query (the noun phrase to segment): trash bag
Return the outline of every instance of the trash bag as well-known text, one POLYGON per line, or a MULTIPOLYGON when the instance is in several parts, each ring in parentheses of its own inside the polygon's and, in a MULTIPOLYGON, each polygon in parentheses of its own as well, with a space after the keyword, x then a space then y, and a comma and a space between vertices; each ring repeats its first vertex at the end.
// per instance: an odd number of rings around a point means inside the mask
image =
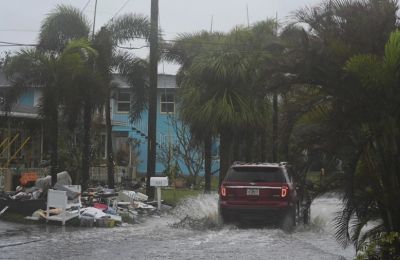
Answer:
POLYGON ((37 179, 35 183, 35 188, 37 188, 42 190, 44 194, 47 194, 48 189, 50 189, 51 185, 51 176, 45 176, 47 177, 39 178, 37 179))
POLYGON ((63 171, 58 173, 57 174, 57 181, 55 185, 70 185, 72 184, 72 180, 70 176, 67 171, 63 171))

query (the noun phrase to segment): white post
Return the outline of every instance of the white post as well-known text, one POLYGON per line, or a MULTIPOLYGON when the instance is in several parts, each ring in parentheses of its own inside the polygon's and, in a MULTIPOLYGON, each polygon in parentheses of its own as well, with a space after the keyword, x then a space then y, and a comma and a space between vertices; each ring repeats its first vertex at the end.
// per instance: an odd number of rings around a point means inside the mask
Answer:
POLYGON ((162 209, 161 208, 161 188, 159 185, 157 188, 157 198, 158 210, 162 209))

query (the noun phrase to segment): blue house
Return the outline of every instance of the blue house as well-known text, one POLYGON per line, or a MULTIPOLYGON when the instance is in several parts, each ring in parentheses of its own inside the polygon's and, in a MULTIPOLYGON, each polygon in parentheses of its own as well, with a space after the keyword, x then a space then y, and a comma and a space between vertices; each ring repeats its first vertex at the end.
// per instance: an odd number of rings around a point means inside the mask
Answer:
MULTIPOLYGON (((0 110, 0 167, 10 167, 16 165, 26 167, 37 167, 43 159, 44 149, 44 136, 42 122, 38 114, 38 108, 39 100, 41 96, 41 92, 39 87, 33 87, 21 95, 11 111, 4 111, 0 110)), ((0 72, 0 106, 3 106, 4 99, 7 92, 10 90, 11 86, 1 71, 0 72)))
MULTIPOLYGON (((10 112, 0 111, 0 162, 4 166, 9 162, 15 165, 22 165, 26 167, 38 167, 43 159, 46 152, 46 141, 43 124, 38 112, 38 106, 41 95, 41 87, 35 87, 30 89, 21 96, 10 112), (8 142, 15 138, 12 143, 8 146, 8 142)), ((139 175, 144 175, 147 171, 147 128, 148 114, 145 110, 141 115, 140 120, 131 121, 130 115, 131 97, 130 87, 116 74, 114 80, 118 87, 112 94, 111 102, 113 151, 116 165, 129 168, 139 175)), ((177 88, 175 75, 159 74, 158 78, 157 111, 157 155, 156 174, 161 174, 165 172, 166 166, 161 157, 179 143, 179 139, 173 124, 178 108, 175 99, 177 88)), ((100 165, 105 165, 106 147, 106 134, 104 122, 104 114, 101 110, 95 117, 100 128, 100 133, 93 141, 93 147, 100 151, 100 160, 96 162, 100 165)), ((11 87, 0 70, 0 102, 2 102, 5 94, 11 87)), ((178 164, 182 174, 187 175, 189 170, 183 159, 174 159, 173 163, 178 164)), ((219 169, 218 151, 215 145, 214 150, 213 171, 219 169)), ((193 158, 189 159, 195 163, 202 158, 201 152, 190 151, 193 158)), ((199 175, 203 175, 204 169, 198 167, 199 175)))
MULTIPOLYGON (((134 166, 136 163, 136 172, 145 174, 147 166, 147 126, 148 112, 144 111, 141 115, 139 120, 131 121, 129 113, 131 104, 131 93, 130 88, 121 78, 116 77, 115 81, 117 81, 119 87, 113 94, 111 104, 113 127, 112 131, 113 135, 113 145, 114 153, 117 157, 119 153, 125 153, 129 154, 130 160, 130 165, 134 166)), ((157 119, 157 137, 158 149, 162 145, 167 145, 168 140, 173 139, 169 122, 169 118, 174 116, 176 108, 175 103, 175 97, 176 85, 175 76, 162 74, 158 76, 157 119)), ((163 165, 158 162, 156 168, 156 173, 162 173, 164 169, 163 165)))
MULTIPOLYGON (((127 164, 135 168, 138 174, 145 174, 147 167, 147 127, 148 112, 144 111, 141 115, 140 120, 131 122, 129 115, 130 105, 130 94, 129 86, 117 77, 116 80, 119 86, 115 92, 111 103, 113 127, 113 144, 114 153, 118 158, 118 154, 122 153, 128 154, 128 160, 127 164)), ((173 125, 173 120, 176 120, 176 113, 178 109, 175 98, 177 89, 176 79, 175 75, 159 74, 158 77, 157 112, 157 148, 158 152, 156 168, 156 174, 160 175, 165 171, 166 167, 165 163, 162 163, 160 159, 160 152, 165 151, 170 146, 178 145, 179 142, 178 137, 173 125)), ((213 150, 214 155, 213 168, 218 169, 219 162, 217 146, 213 150)), ((188 174, 188 168, 182 160, 177 160, 183 175, 188 174)), ((200 169, 201 171, 199 175, 203 175, 204 170, 200 169)), ((202 155, 198 153, 197 158, 202 155)))

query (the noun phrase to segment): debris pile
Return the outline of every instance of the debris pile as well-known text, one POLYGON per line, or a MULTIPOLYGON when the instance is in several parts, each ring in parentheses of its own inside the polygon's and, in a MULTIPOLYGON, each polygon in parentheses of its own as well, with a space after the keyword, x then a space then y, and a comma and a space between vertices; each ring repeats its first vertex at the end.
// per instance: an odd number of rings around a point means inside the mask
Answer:
POLYGON ((57 182, 52 188, 51 183, 51 176, 47 176, 43 178, 39 178, 33 173, 21 178, 20 183, 15 192, 4 192, 0 193, 0 211, 4 209, 16 212, 26 216, 26 218, 32 220, 61 221, 63 225, 72 218, 79 219, 77 223, 83 227, 91 227, 95 226, 104 227, 112 227, 120 225, 123 221, 130 223, 139 223, 138 218, 148 215, 156 211, 155 202, 148 202, 148 196, 137 191, 127 190, 118 191, 104 187, 92 187, 87 190, 82 192, 79 185, 72 185, 72 180, 68 173, 65 171, 57 174, 57 182))

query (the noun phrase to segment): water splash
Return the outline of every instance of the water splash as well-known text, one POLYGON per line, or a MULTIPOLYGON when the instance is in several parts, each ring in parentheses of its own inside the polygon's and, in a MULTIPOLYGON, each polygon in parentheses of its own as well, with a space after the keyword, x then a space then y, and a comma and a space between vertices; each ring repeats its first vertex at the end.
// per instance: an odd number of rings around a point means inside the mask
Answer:
POLYGON ((313 202, 311 206, 311 226, 318 228, 325 231, 325 232, 333 234, 334 232, 334 226, 333 222, 335 217, 342 209, 343 204, 340 195, 335 193, 329 193, 317 198, 313 202))
POLYGON ((218 214, 218 194, 202 194, 195 197, 190 197, 181 201, 173 211, 172 213, 179 221, 173 224, 172 223, 172 227, 179 228, 188 228, 198 230, 220 229, 221 227, 218 214))
MULTIPOLYGON (((177 228, 185 228, 198 230, 221 229, 221 223, 218 214, 218 194, 214 193, 215 194, 203 194, 196 196, 187 198, 180 202, 172 211, 172 216, 177 220, 170 226, 177 228)), ((328 193, 314 200, 311 206, 311 223, 308 225, 301 225, 297 226, 296 231, 301 232, 308 231, 334 233, 332 222, 334 217, 341 208, 342 204, 340 196, 335 193, 328 193)))

